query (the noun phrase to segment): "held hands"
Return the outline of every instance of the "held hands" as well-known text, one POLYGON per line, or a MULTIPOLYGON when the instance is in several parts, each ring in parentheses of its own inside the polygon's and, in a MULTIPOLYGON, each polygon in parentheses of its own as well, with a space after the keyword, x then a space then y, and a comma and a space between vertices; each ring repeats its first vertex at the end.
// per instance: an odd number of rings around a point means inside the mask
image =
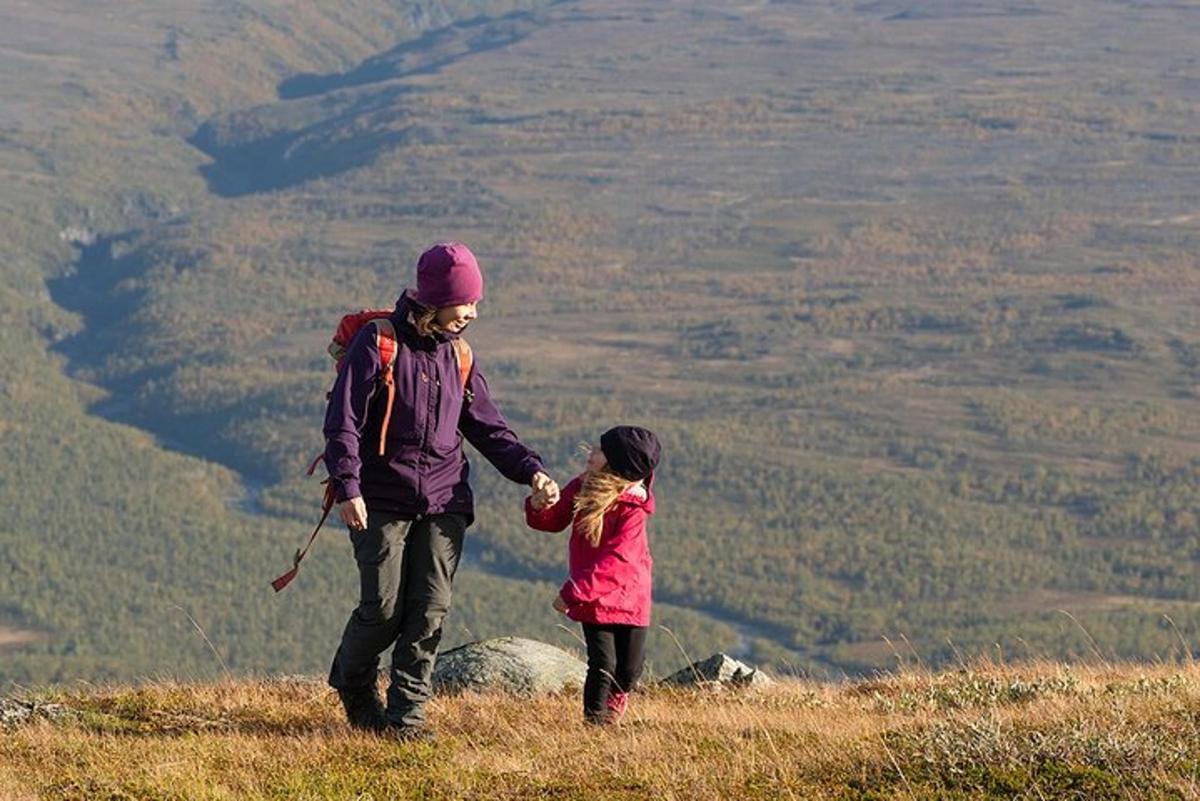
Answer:
POLYGON ((543 472, 538 472, 533 478, 530 485, 533 491, 531 498, 531 504, 535 510, 541 510, 558 502, 560 498, 560 490, 556 482, 543 472))
POLYGON ((341 519, 351 530, 365 530, 367 523, 367 511, 365 503, 361 497, 354 497, 339 503, 338 508, 341 519))
POLYGON ((553 608, 558 612, 565 615, 567 612, 567 606, 560 595, 556 595, 553 604, 553 608))

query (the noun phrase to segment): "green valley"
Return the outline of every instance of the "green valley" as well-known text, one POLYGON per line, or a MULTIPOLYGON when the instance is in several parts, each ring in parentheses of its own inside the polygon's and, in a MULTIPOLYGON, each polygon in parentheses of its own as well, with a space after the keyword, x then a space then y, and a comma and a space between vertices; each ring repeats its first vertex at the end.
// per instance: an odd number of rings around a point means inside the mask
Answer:
MULTIPOLYGON (((652 535, 657 610, 650 666, 665 675, 692 657, 726 649, 778 670, 840 678, 915 659, 937 665, 978 653, 1007 657, 1175 659, 1200 636, 1200 296, 1196 12, 1184 4, 1127 0, 793 2, 666 4, 635 0, 346 2, 320 10, 258 0, 123 4, 106 12, 69 0, 50 8, 17 7, 0 35, 0 255, 0 464, 0 684, 184 676, 323 672, 354 597, 352 562, 342 533, 328 530, 294 586, 276 597, 268 587, 317 518, 320 486, 301 474, 317 450, 330 365, 323 349, 341 313, 393 303, 429 242, 458 237, 480 255, 489 290, 470 339, 505 413, 564 482, 583 467, 577 446, 618 421, 652 426, 666 446, 652 535)), ((473 456, 479 512, 444 643, 514 633, 574 647, 548 603, 565 570, 565 540, 525 529, 520 491, 473 456)))

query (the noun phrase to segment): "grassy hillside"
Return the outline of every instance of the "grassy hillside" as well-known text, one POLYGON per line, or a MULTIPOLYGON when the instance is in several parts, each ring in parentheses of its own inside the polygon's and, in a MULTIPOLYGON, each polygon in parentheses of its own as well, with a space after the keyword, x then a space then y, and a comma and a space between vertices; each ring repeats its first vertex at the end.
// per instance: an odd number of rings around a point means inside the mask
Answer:
MULTIPOLYGON (((236 227, 239 212, 212 203, 199 169, 204 157, 186 142, 205 115, 274 98, 276 84, 301 72, 350 65, 384 45, 463 18, 520 11, 521 3, 344 5, 344 17, 272 8, 240 15, 220 4, 143 9, 136 17, 113 13, 83 31, 75 9, 22 11, 3 51, 7 98, 33 113, 16 119, 0 155, 15 180, 3 194, 3 318, 0 340, 6 362, 0 469, 0 550, 0 683, 172 675, 217 675, 219 665, 191 621, 203 627, 228 665, 239 671, 320 670, 353 603, 353 571, 343 539, 327 534, 301 580, 305 589, 274 598, 265 582, 282 569, 313 518, 316 484, 275 485, 276 474, 247 467, 266 463, 214 444, 210 425, 254 412, 241 396, 228 406, 208 392, 237 393, 248 367, 220 363, 247 338, 245 332, 218 336, 207 356, 195 338, 162 335, 162 323, 177 332, 189 325, 182 312, 194 308, 196 319, 234 325, 226 292, 252 297, 258 287, 224 285, 220 297, 201 289, 191 300, 175 301, 163 280, 175 269, 203 273, 205 254, 225 240, 202 232, 236 227), (141 414, 140 400, 164 386, 162 357, 205 386, 147 403, 170 423, 141 414), (135 375, 122 384, 109 371, 134 367, 135 375), (156 45, 124 52, 119 46, 132 40, 156 45), (212 367, 222 368, 216 382, 204 381, 212 367)), ((565 645, 574 641, 547 607, 554 585, 480 572, 475 558, 462 572, 447 643, 520 631, 565 645)), ((666 604, 660 619, 701 654, 739 641, 733 628, 691 610, 666 604)), ((286 403, 270 412, 288 432, 267 434, 290 458, 302 459, 319 444, 319 417, 298 419, 286 403)), ((322 396, 328 367, 320 364, 300 380, 307 402, 322 396)), ((675 666, 681 658, 669 637, 660 633, 651 651, 660 664, 675 666)), ((263 277, 288 274, 290 264, 269 258, 251 267, 263 277)), ((504 496, 511 509, 519 507, 520 491, 510 488, 504 496)), ((280 318, 280 309, 266 304, 261 323, 280 318)))
MULTIPOLYGON (((0 352, 6 364, 0 434, 0 620, 0 681, 132 677, 218 669, 187 615, 202 625, 234 671, 321 671, 353 597, 345 542, 332 534, 284 597, 266 588, 311 524, 318 488, 298 476, 319 443, 328 333, 343 310, 391 303, 429 241, 462 237, 481 255, 489 294, 470 338, 506 412, 564 480, 581 465, 575 447, 616 421, 649 424, 667 441, 653 541, 660 616, 694 654, 736 648, 758 662, 840 676, 895 663, 885 637, 939 664, 971 652, 1048 656, 1166 657, 1200 633, 1200 426, 1195 410, 1200 391, 1196 72, 1191 55, 1200 20, 1178 3, 1060 0, 1037 7, 1002 1, 666 5, 644 1, 344 3, 337 12, 194 1, 165 11, 146 3, 83 23, 79 7, 20 10, 0 38, 5 104, 0 166, 10 179, 0 191, 0 352)), ((480 506, 447 642, 508 632, 570 642, 545 603, 563 572, 563 541, 523 530, 518 490, 476 464, 480 506)), ((676 646, 656 629, 653 660, 676 667, 676 646)))
POLYGON ((657 690, 634 695, 627 720, 609 731, 583 727, 575 695, 530 701, 498 694, 436 698, 432 716, 439 733, 436 743, 402 744, 350 733, 340 720, 335 700, 321 682, 306 679, 92 688, 29 696, 55 717, 10 728, 0 740, 0 791, 13 798, 264 799, 656 798, 827 799, 1187 799, 1197 798, 1199 675, 1193 667, 1072 666, 1043 663, 1019 667, 979 664, 936 674, 916 670, 840 686, 790 681, 753 695, 657 690))

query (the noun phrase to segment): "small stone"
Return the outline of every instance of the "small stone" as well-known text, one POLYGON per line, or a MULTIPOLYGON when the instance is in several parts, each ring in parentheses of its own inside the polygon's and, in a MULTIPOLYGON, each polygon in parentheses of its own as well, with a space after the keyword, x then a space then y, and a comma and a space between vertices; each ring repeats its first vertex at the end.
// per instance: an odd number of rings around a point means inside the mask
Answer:
POLYGON ((33 713, 32 706, 12 699, 0 699, 0 726, 9 727, 18 725, 26 722, 31 718, 33 713))

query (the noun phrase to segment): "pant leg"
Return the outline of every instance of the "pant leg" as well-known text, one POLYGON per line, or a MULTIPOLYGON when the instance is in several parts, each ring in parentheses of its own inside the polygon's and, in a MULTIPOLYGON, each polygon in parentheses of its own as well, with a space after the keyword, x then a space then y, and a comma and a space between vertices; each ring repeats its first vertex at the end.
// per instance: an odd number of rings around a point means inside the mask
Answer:
POLYGON ((615 682, 617 691, 628 693, 635 688, 643 672, 647 628, 638 626, 617 626, 614 635, 616 654, 615 682))
POLYGON ((330 671, 329 685, 340 690, 374 689, 380 656, 396 639, 400 632, 401 618, 397 606, 402 593, 404 550, 411 522, 391 516, 368 512, 368 528, 350 533, 360 579, 360 601, 347 623, 330 671))
POLYGON ((445 617, 450 608, 453 579, 461 557, 467 519, 462 515, 444 514, 429 517, 414 523, 405 548, 404 581, 400 632, 392 658, 391 682, 388 692, 388 719, 394 724, 406 726, 422 725, 425 719, 424 705, 432 695, 432 675, 445 617))
POLYGON ((583 703, 585 720, 598 723, 606 722, 608 715, 607 705, 615 674, 617 659, 613 627, 609 626, 583 623, 583 627, 587 651, 587 673, 585 678, 583 703))

